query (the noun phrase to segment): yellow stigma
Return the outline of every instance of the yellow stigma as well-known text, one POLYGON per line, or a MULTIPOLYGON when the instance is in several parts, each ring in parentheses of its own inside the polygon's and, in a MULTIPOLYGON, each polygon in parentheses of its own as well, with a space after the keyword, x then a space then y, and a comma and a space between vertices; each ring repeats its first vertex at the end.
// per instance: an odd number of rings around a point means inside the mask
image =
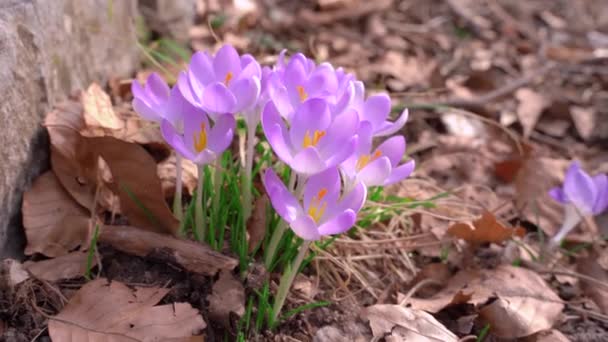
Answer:
POLYGON ((198 138, 196 134, 195 134, 193 138, 194 138, 194 144, 195 150, 199 153, 203 151, 206 148, 207 144, 207 137, 205 123, 201 123, 201 130, 198 135, 198 138))
POLYGON ((318 195, 312 197, 308 212, 308 214, 317 224, 325 212, 327 206, 327 202, 320 203, 328 192, 326 188, 322 188, 317 194, 318 195))
POLYGON ((356 164, 356 167, 357 171, 360 171, 371 162, 377 159, 382 156, 382 152, 380 150, 376 150, 373 155, 365 154, 360 156, 356 164))
POLYGON ((308 94, 306 92, 303 86, 296 86, 300 100, 303 102, 304 101, 308 98, 308 94))
POLYGON ((232 72, 228 72, 225 77, 224 82, 224 83, 228 87, 230 82, 233 77, 233 73, 232 72))
POLYGON ((317 146, 317 145, 322 137, 325 136, 326 132, 324 131, 315 130, 315 131, 312 137, 311 136, 309 131, 306 131, 303 142, 303 147, 305 148, 313 146, 317 146))

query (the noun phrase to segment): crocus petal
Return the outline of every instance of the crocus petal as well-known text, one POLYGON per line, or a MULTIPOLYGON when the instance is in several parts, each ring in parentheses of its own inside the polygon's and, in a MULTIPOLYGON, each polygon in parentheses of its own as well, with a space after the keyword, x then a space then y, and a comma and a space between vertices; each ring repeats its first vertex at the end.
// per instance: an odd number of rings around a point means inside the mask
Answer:
POLYGON ((340 98, 339 98, 337 103, 333 106, 332 110, 332 114, 334 117, 344 113, 344 111, 352 105, 355 92, 353 82, 348 82, 345 90, 340 98))
POLYGON ((379 127, 387 118, 390 112, 391 108, 391 102, 390 97, 386 94, 377 94, 369 97, 365 102, 363 108, 363 118, 362 120, 370 122, 374 128, 379 127))
POLYGON ((159 103, 163 102, 168 98, 170 89, 166 82, 156 73, 154 72, 147 78, 146 85, 145 89, 149 96, 153 98, 155 103, 159 103))
POLYGON ((303 86, 306 79, 307 74, 305 68, 304 62, 301 58, 306 58, 301 54, 297 54, 291 57, 285 69, 284 76, 284 83, 286 87, 294 90, 298 86, 303 86))
POLYGON ((581 169, 579 164, 575 161, 571 166, 567 172, 564 183, 564 191, 569 201, 575 205, 580 211, 586 214, 591 213, 594 205, 597 192, 593 180, 581 169))
POLYGON ((233 113, 236 103, 236 99, 234 95, 228 90, 224 84, 217 82, 208 86, 203 90, 202 99, 202 105, 205 110, 211 113, 218 114, 229 113, 233 113))
POLYGON ((167 120, 163 120, 160 126, 162 135, 166 142, 174 149, 185 158, 190 160, 194 159, 195 156, 190 149, 186 147, 184 143, 183 138, 167 120))
POLYGON ((324 99, 314 98, 305 101, 296 111, 291 121, 290 137, 291 141, 294 146, 301 145, 304 143, 304 138, 307 133, 311 140, 316 130, 317 131, 327 133, 326 136, 321 138, 320 141, 326 140, 330 138, 330 132, 325 132, 327 129, 331 122, 331 116, 327 102, 324 99))
POLYGON ((268 93, 271 101, 273 102, 281 116, 287 120, 290 121, 293 114, 293 108, 286 88, 280 81, 275 74, 270 77, 268 84, 268 93))
POLYGON ((308 147, 301 151, 293 157, 293 160, 288 164, 291 168, 300 174, 307 175, 312 175, 323 171, 327 168, 317 151, 315 147, 308 147))
POLYGON ((333 68, 330 64, 325 63, 318 66, 312 73, 307 81, 305 88, 307 93, 312 97, 320 95, 324 93, 328 93, 333 94, 337 89, 337 81, 335 76, 335 72, 333 68))
POLYGON ((358 174, 357 178, 361 181, 367 186, 377 186, 382 185, 387 179, 391 173, 391 164, 390 160, 386 157, 381 157, 367 164, 358 174))
POLYGON ((400 181, 406 178, 412 173, 415 168, 415 160, 410 161, 393 169, 390 175, 385 181, 384 186, 390 185, 400 181))
POLYGON ((324 195, 322 201, 328 203, 328 205, 336 203, 340 194, 340 187, 341 183, 339 171, 335 168, 330 168, 320 173, 312 176, 307 181, 304 190, 304 210, 308 211, 310 205, 314 197, 318 195, 320 191, 324 191, 324 195))
POLYGON ((156 122, 161 122, 162 118, 158 112, 147 104, 140 98, 133 98, 132 105, 135 112, 145 119, 156 122))
POLYGON ((593 214, 597 215, 604 211, 608 206, 608 176, 605 174, 599 174, 593 177, 593 181, 597 190, 595 203, 593 207, 593 214))
POLYGON ((339 165, 341 163, 354 153, 356 149, 358 142, 358 136, 352 136, 349 141, 345 142, 342 146, 342 148, 325 160, 327 167, 331 167, 339 165))
POLYGON ((381 143, 376 150, 380 151, 383 156, 387 156, 391 162, 391 166, 396 167, 401 160, 405 152, 406 144, 404 136, 394 136, 381 143))
POLYGON ((144 88, 142 86, 137 79, 134 79, 131 84, 131 91, 133 95, 134 98, 142 98, 146 96, 144 88))
POLYGON ((213 64, 211 57, 205 52, 199 51, 192 56, 189 68, 194 78, 196 78, 202 86, 208 85, 216 80, 216 76, 214 71, 213 64))
POLYGON ((264 174, 263 179, 264 186, 274 209, 286 222, 290 223, 296 220, 297 216, 303 216, 304 212, 297 200, 288 190, 280 179, 272 169, 267 169, 264 174))
POLYGON ((197 141, 200 139, 201 131, 204 127, 207 138, 207 142, 209 142, 209 134, 210 126, 208 118, 205 112, 201 109, 193 106, 184 107, 183 119, 184 133, 183 139, 186 146, 188 147, 192 154, 196 155, 197 153, 195 146, 197 141))
POLYGON ((335 208, 336 212, 343 212, 348 210, 352 210, 357 213, 362 207, 366 199, 367 192, 367 188, 363 182, 358 182, 351 191, 344 195, 342 199, 335 208))
POLYGON ((334 217, 328 221, 324 223, 318 227, 318 233, 321 235, 331 235, 340 234, 348 230, 355 224, 356 220, 356 214, 353 210, 348 210, 334 217))
POLYGON ((232 77, 236 77, 240 74, 241 70, 241 63, 239 55, 237 51, 230 45, 226 44, 220 48, 215 55, 213 62, 213 67, 215 74, 215 80, 222 82, 228 78, 229 73, 231 73, 232 77))
POLYGON ((268 102, 262 114, 262 128, 267 139, 273 150, 282 161, 288 164, 292 162, 292 149, 287 140, 288 133, 286 127, 276 109, 273 102, 268 102))
POLYGON ((374 136, 385 136, 392 135, 403 127, 407 121, 409 116, 409 112, 408 109, 405 109, 400 116, 394 123, 386 122, 383 125, 379 130, 375 131, 374 136))
POLYGON ((173 87, 166 105, 162 113, 163 118, 168 120, 175 127, 180 131, 182 126, 183 116, 186 111, 191 110, 195 110, 192 103, 187 100, 182 94, 179 87, 173 87))
POLYGON ((192 160, 192 162, 198 165, 208 165, 212 163, 217 157, 218 155, 207 149, 205 149, 196 155, 192 160))
MULTIPOLYGON (((181 71, 178 76, 178 79, 176 85, 179 89, 182 95, 191 103, 196 105, 200 105, 200 101, 199 96, 195 95, 191 85, 189 76, 190 70, 188 73, 181 71)), ((202 93, 202 87, 201 91, 200 96, 202 93)))
POLYGON ((300 215, 295 220, 290 223, 290 227, 296 235, 300 237, 305 240, 312 241, 317 240, 321 237, 317 229, 316 223, 314 221, 310 216, 306 215, 300 215))
POLYGON ((235 119, 233 115, 229 114, 221 114, 216 120, 215 124, 209 133, 208 138, 208 149, 218 155, 219 155, 229 146, 233 139, 233 134, 235 127, 235 119))
POLYGON ((243 68, 238 76, 237 80, 254 77, 261 78, 262 74, 262 70, 259 64, 252 56, 248 55, 243 55, 241 58, 241 64, 243 68))
POLYGON ((234 113, 239 113, 244 110, 247 110, 254 106, 259 97, 260 91, 260 83, 259 78, 255 77, 247 78, 236 81, 231 88, 232 93, 236 95, 236 105, 234 109, 234 113))
MULTIPOLYGON (((325 139, 320 140, 318 147, 322 152, 321 153, 325 159, 340 153, 340 151, 344 149, 344 144, 352 138, 356 133, 359 127, 359 118, 357 112, 354 110, 350 110, 335 118, 327 130, 325 139)), ((350 154, 337 162, 340 163, 346 159, 350 154)))
POLYGON ((562 188, 560 187, 556 187, 551 189, 548 193, 553 199, 559 203, 563 204, 567 204, 568 200, 562 188))

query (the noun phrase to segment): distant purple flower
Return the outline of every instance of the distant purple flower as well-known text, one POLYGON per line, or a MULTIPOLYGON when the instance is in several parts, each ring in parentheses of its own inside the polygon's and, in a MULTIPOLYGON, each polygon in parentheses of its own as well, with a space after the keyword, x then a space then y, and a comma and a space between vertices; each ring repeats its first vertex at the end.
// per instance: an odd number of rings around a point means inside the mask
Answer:
POLYGON ((565 204, 570 204, 576 207, 582 214, 587 215, 591 214, 597 215, 604 211, 608 206, 608 178, 606 174, 599 174, 593 177, 586 173, 580 166, 580 162, 576 161, 570 165, 567 171, 564 182, 563 187, 557 187, 552 189, 549 193, 551 197, 560 203, 565 204))
POLYGON ((414 159, 400 165, 399 164, 405 152, 406 146, 406 142, 404 136, 394 136, 386 140, 381 144, 372 152, 372 125, 368 122, 363 122, 358 132, 359 140, 357 151, 350 157, 341 164, 341 169, 346 177, 348 183, 359 181, 363 182, 367 186, 386 186, 400 181, 409 176, 414 169, 415 165, 414 159))
POLYGON ((166 112, 165 107, 169 99, 170 89, 165 81, 156 73, 152 73, 148 77, 143 88, 137 80, 132 81, 131 87, 133 98, 132 104, 135 111, 145 119, 156 122, 161 122, 166 112))
POLYGON ((330 63, 322 63, 317 66, 314 62, 300 53, 294 54, 286 65, 284 61, 285 50, 280 55, 276 66, 268 78, 268 92, 270 99, 274 102, 278 112, 287 120, 291 121, 293 115, 306 100, 316 98, 322 98, 326 100, 334 115, 340 114, 347 108, 354 94, 354 89, 345 82, 340 83, 344 76, 342 70, 336 71, 330 63))
POLYGON ((351 155, 355 150, 358 138, 356 134, 359 124, 358 114, 353 109, 333 118, 328 104, 324 99, 314 98, 305 101, 297 109, 292 118, 288 129, 274 102, 268 102, 262 114, 262 126, 267 139, 277 156, 297 173, 304 175, 312 175, 338 165, 351 155))
POLYGON ((236 50, 230 45, 224 45, 213 57, 206 52, 198 52, 194 54, 191 60, 188 71, 180 74, 177 83, 185 98, 195 105, 202 108, 214 117, 219 114, 230 113, 240 113, 251 109, 257 102, 260 92, 260 81, 262 74, 260 65, 252 56, 247 54, 240 56, 236 50))
POLYGON ((354 82, 354 97, 352 105, 359 113, 361 122, 369 122, 372 126, 372 135, 376 137, 379 136, 387 136, 393 134, 402 128, 408 119, 409 113, 406 108, 395 122, 387 121, 391 112, 391 100, 389 96, 383 93, 370 96, 365 100, 365 88, 363 83, 359 81, 354 82))
MULTIPOLYGON (((233 138, 233 134, 235 127, 235 120, 233 116, 229 114, 222 114, 217 117, 213 126, 209 122, 207 115, 205 111, 184 100, 180 109, 183 122, 183 134, 180 127, 176 127, 169 120, 165 119, 161 122, 161 132, 165 140, 181 155, 199 165, 209 164, 217 158, 230 144, 233 138)), ((171 93, 172 97, 176 97, 175 103, 181 95, 176 86, 171 93)))
POLYGON ((267 169, 264 175, 264 185, 273 206, 278 214, 288 223, 295 234, 306 240, 318 240, 323 236, 343 233, 355 225, 357 213, 364 204, 366 196, 366 188, 362 183, 358 183, 350 192, 341 195, 341 183, 339 173, 336 168, 331 168, 323 172, 309 178, 304 188, 303 204, 289 192, 283 183, 271 169, 267 169))
POLYGON ((556 245, 581 221, 582 216, 593 215, 597 215, 604 211, 608 206, 608 178, 606 174, 599 174, 592 177, 581 168, 579 162, 576 161, 571 164, 566 173, 563 187, 557 187, 550 190, 549 195, 558 202, 564 204, 565 212, 564 219, 561 227, 557 234, 552 238, 552 244, 556 245))

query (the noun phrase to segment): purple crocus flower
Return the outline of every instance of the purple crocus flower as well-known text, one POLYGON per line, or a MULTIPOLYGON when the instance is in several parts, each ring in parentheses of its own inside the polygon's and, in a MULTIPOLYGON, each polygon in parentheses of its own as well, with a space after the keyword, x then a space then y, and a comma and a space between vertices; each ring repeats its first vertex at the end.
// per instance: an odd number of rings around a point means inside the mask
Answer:
POLYGON ((296 235, 306 240, 317 240, 324 236, 338 234, 345 232, 355 224, 357 213, 364 204, 366 196, 366 186, 362 183, 358 183, 349 193, 341 194, 341 184, 339 172, 336 168, 330 168, 323 172, 309 178, 304 187, 303 204, 289 192, 277 175, 271 169, 267 169, 264 175, 264 185, 273 206, 276 211, 290 226, 296 235))
POLYGON ((394 136, 386 140, 382 143, 372 152, 372 125, 368 122, 363 122, 358 132, 359 140, 357 151, 350 157, 342 163, 340 167, 346 179, 346 184, 353 184, 358 181, 362 182, 367 186, 386 186, 400 181, 409 176, 414 169, 415 165, 414 159, 400 165, 399 164, 405 152, 406 146, 406 142, 404 136, 394 136))
POLYGON ((268 102, 262 113, 262 127, 270 145, 279 158, 299 174, 308 176, 321 172, 331 167, 339 165, 355 151, 358 139, 356 135, 359 124, 358 114, 354 110, 350 110, 338 116, 333 116, 326 101, 320 98, 308 99, 299 106, 293 116, 288 129, 273 101, 268 102))
MULTIPOLYGON (((183 121, 183 134, 180 127, 176 127, 168 119, 163 119, 161 123, 161 132, 165 140, 181 155, 199 165, 203 165, 208 164, 215 160, 230 144, 233 138, 233 134, 235 127, 235 120, 232 114, 222 114, 216 117, 214 125, 211 125, 206 112, 201 109, 196 107, 187 101, 182 101, 181 112, 181 117, 183 121)), ((179 97, 182 96, 176 86, 171 93, 171 96, 179 97)), ((175 103, 179 102, 176 98, 175 103)))
POLYGON ((268 85, 269 98, 274 102, 278 111, 287 121, 291 121, 293 115, 306 100, 316 98, 322 98, 326 100, 331 108, 334 115, 342 113, 350 103, 354 94, 354 88, 346 84, 340 84, 343 71, 337 72, 330 63, 322 63, 317 66, 314 62, 300 53, 294 54, 286 65, 284 61, 285 50, 280 55, 274 70, 269 76, 268 85))
POLYGON ((180 74, 177 83, 185 98, 214 117, 219 114, 230 113, 240 113, 250 110, 256 103, 260 93, 260 81, 262 73, 259 63, 250 55, 239 56, 238 52, 230 45, 223 45, 214 56, 204 52, 198 52, 193 55, 188 71, 180 74))
POLYGON ((389 96, 384 93, 372 95, 365 99, 365 89, 364 84, 360 81, 354 81, 354 97, 352 105, 359 113, 361 122, 369 122, 372 126, 372 133, 374 137, 392 135, 403 127, 409 117, 409 113, 406 108, 394 123, 387 120, 391 111, 391 100, 389 96))
POLYGON ((553 239, 553 243, 558 243, 579 223, 583 216, 592 215, 597 215, 604 211, 608 206, 608 178, 606 174, 599 174, 592 177, 583 170, 578 161, 574 161, 567 170, 564 182, 563 187, 557 187, 550 190, 549 195, 558 202, 565 205, 565 216, 563 224, 558 233, 553 239))
POLYGON ((145 119, 148 120, 160 123, 164 117, 164 114, 168 113, 165 108, 170 96, 170 89, 166 82, 156 73, 152 73, 148 77, 143 88, 137 80, 132 81, 131 90, 134 97, 132 103, 134 110, 145 119))

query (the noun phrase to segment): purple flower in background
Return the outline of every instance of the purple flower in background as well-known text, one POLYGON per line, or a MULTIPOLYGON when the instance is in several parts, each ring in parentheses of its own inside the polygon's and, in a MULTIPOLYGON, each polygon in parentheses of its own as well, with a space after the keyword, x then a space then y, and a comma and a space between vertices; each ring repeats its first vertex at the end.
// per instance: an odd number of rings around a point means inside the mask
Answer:
POLYGON ((385 136, 392 135, 404 126, 409 116, 409 112, 406 108, 395 122, 391 122, 387 120, 391 111, 391 100, 389 96, 383 93, 370 96, 365 100, 365 88, 363 83, 359 81, 354 82, 354 97, 352 106, 358 111, 362 122, 369 122, 372 126, 372 132, 373 136, 385 136))
MULTIPOLYGON (((222 114, 217 117, 214 125, 211 125, 206 113, 201 109, 184 100, 181 103, 180 112, 183 123, 183 134, 180 127, 175 127, 173 123, 169 120, 165 119, 161 122, 161 132, 165 140, 181 155, 199 165, 208 164, 216 159, 230 144, 233 138, 233 134, 235 127, 235 120, 233 116, 229 114, 222 114)), ((176 86, 171 93, 172 97, 182 97, 176 86)), ((180 102, 177 98, 176 103, 180 102)))
POLYGON ((143 88, 137 80, 132 81, 131 90, 134 97, 132 103, 134 110, 145 119, 156 122, 161 122, 167 112, 165 108, 170 96, 170 89, 165 81, 156 73, 152 73, 148 77, 143 88))
POLYGON ((366 196, 366 186, 360 182, 349 192, 341 195, 341 185, 339 171, 335 168, 331 168, 323 172, 309 178, 304 187, 303 206, 295 196, 290 193, 280 179, 271 169, 267 169, 264 175, 264 185, 273 206, 278 214, 288 223, 295 234, 306 240, 318 240, 323 236, 343 233, 355 225, 357 213, 364 204, 366 196))
POLYGON ((576 161, 570 165, 567 171, 564 182, 563 187, 557 187, 552 189, 549 193, 551 197, 561 204, 572 205, 576 207, 584 216, 590 214, 597 215, 604 211, 608 206, 608 177, 604 174, 599 174, 593 177, 586 173, 580 166, 580 162, 576 161))
POLYGON ((405 152, 406 146, 406 142, 404 136, 394 136, 386 140, 381 144, 372 152, 372 125, 368 122, 363 122, 358 133, 359 137, 359 141, 357 151, 350 157, 341 164, 341 169, 346 178, 346 184, 352 184, 359 181, 363 182, 367 186, 386 186, 402 180, 410 175, 416 165, 413 159, 399 166, 399 164, 405 152))
POLYGON ((342 113, 350 103, 354 94, 354 88, 343 82, 344 75, 342 70, 337 72, 330 63, 322 63, 317 66, 314 62, 300 53, 294 54, 286 65, 284 61, 285 50, 280 55, 276 67, 268 78, 268 91, 269 97, 274 103, 278 111, 286 120, 291 121, 293 115, 306 100, 316 98, 322 98, 326 100, 331 108, 334 115, 342 113))
POLYGON ((288 129, 274 102, 268 102, 262 114, 262 126, 267 139, 277 156, 299 174, 304 175, 312 175, 323 171, 331 167, 339 165, 355 151, 358 138, 356 134, 359 124, 358 114, 353 109, 335 117, 333 117, 328 104, 324 99, 315 98, 306 101, 299 106, 293 116, 288 129))
POLYGON ((550 190, 549 195, 558 202, 565 205, 565 218, 562 226, 552 241, 557 244, 560 241, 579 223, 583 216, 590 215, 597 215, 604 211, 608 206, 608 178, 606 174, 599 174, 592 177, 582 169, 579 162, 576 161, 571 164, 566 173, 563 187, 557 187, 550 190))
POLYGON ((223 45, 213 57, 206 52, 198 52, 194 54, 191 60, 188 71, 180 74, 177 83, 185 98, 195 105, 203 109, 214 117, 219 114, 230 113, 240 113, 251 109, 257 102, 260 92, 260 83, 262 72, 259 63, 250 55, 239 56, 238 52, 230 45, 223 45))

